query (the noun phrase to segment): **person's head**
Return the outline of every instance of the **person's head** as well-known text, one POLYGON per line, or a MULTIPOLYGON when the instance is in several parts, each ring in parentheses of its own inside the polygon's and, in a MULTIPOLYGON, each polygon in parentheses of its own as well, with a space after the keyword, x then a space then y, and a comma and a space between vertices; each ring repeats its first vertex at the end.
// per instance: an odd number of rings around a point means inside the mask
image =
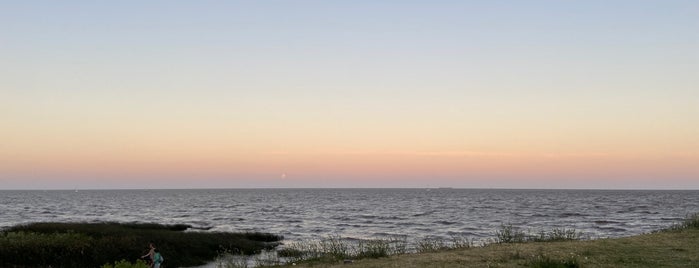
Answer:
POLYGON ((149 242, 149 247, 151 248, 155 248, 155 246, 153 242, 149 242))

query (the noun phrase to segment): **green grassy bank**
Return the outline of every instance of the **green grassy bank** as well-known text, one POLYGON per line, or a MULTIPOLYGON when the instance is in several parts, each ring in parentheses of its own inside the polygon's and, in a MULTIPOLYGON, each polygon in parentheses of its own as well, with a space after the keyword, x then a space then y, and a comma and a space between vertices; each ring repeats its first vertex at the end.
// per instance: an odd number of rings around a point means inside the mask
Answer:
POLYGON ((699 267, 699 230, 693 229, 647 234, 623 238, 557 242, 536 242, 493 244, 483 247, 463 248, 411 254, 403 254, 374 259, 363 259, 355 260, 350 264, 344 264, 342 260, 336 260, 299 262, 294 267, 402 267, 544 267, 699 267))
MULTIPOLYGON (((699 267, 699 216, 695 215, 671 228, 653 233, 621 238, 588 240, 556 239, 533 239, 513 240, 507 239, 520 236, 516 233, 506 234, 495 242, 484 246, 467 246, 447 249, 427 250, 410 254, 399 254, 378 258, 356 258, 349 263, 342 259, 327 257, 297 262, 293 267, 374 267, 378 268, 391 267, 511 267, 677 267, 699 267)), ((499 235, 508 228, 504 228, 499 235)))
POLYGON ((214 259, 222 251, 251 254, 276 247, 283 238, 276 235, 259 233, 184 232, 191 226, 185 225, 171 225, 124 223, 35 223, 12 227, 0 232, 0 267, 97 267, 120 260, 134 261, 147 252, 148 243, 152 240, 161 251, 169 267, 190 266, 201 265, 214 259))

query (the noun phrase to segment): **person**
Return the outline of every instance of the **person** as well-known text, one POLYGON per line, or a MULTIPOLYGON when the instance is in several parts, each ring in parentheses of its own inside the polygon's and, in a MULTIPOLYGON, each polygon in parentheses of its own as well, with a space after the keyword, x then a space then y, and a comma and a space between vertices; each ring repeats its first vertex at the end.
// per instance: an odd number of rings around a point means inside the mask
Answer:
POLYGON ((164 260, 159 250, 158 249, 154 249, 153 267, 154 268, 160 268, 161 264, 164 260))
POLYGON ((150 267, 153 267, 154 263, 155 253, 156 248, 153 242, 150 242, 149 245, 149 250, 147 254, 140 257, 143 259, 146 259, 147 257, 147 262, 150 267))

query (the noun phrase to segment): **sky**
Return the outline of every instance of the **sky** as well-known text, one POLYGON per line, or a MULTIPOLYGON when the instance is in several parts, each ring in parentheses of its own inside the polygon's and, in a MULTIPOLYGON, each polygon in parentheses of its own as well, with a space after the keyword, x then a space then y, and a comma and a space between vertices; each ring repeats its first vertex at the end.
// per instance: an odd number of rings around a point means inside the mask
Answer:
POLYGON ((632 189, 699 189, 699 1, 306 1, 3 1, 0 5, 0 189, 67 189, 336 187, 406 187, 632 189))

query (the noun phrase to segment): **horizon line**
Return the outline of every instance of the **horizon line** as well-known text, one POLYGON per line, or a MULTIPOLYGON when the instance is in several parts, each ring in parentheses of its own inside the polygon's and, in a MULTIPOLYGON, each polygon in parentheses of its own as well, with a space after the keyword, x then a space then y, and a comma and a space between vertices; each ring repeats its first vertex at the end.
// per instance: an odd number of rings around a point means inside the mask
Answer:
POLYGON ((169 190, 419 190, 509 190, 552 190, 571 191, 575 190, 586 191, 699 191, 699 188, 644 188, 527 188, 487 187, 451 187, 446 186, 442 187, 232 187, 210 188, 49 188, 45 189, 37 188, 0 189, 0 191, 117 191, 124 190, 145 191, 154 190, 158 191, 169 190))

